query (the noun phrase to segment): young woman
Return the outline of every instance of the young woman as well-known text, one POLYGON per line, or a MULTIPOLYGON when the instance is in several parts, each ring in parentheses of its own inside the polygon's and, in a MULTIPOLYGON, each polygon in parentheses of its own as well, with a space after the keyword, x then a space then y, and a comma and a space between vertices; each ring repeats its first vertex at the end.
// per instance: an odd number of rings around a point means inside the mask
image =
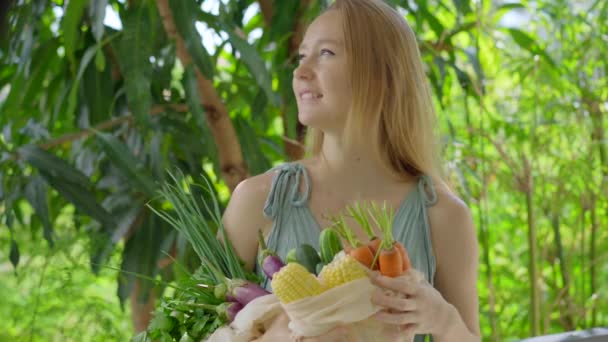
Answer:
MULTIPOLYGON (((299 110, 299 119, 313 133, 312 157, 297 162, 284 164, 266 173, 243 181, 235 190, 224 216, 225 227, 238 253, 250 269, 254 269, 258 247, 257 232, 262 229, 270 246, 282 257, 298 244, 307 243, 317 247, 320 230, 330 225, 327 217, 341 213, 346 206, 358 201, 386 202, 395 209, 394 235, 407 249, 413 266, 425 275, 425 281, 417 283, 375 275, 372 280, 377 286, 408 294, 407 299, 396 299, 377 291, 371 301, 385 308, 374 317, 393 326, 396 331, 414 331, 418 342, 427 334, 433 335, 434 341, 479 341, 477 284, 478 254, 476 235, 469 209, 441 180, 436 154, 438 142, 434 132, 434 111, 415 36, 403 17, 380 0, 337 0, 309 26, 300 48, 300 64, 294 72, 293 87, 299 110)), ((260 340, 266 341, 290 340, 286 317, 279 317, 260 340)), ((340 328, 318 337, 306 339, 312 341, 348 341, 348 330, 340 328)))

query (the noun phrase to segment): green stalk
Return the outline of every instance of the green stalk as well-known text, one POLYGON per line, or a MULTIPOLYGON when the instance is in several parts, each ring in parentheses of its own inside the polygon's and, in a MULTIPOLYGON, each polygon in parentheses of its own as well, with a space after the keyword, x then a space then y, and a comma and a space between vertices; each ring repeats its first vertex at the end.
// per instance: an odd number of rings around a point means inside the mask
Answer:
POLYGON ((393 245, 395 242, 393 237, 392 232, 394 217, 394 210, 386 205, 385 201, 381 209, 376 203, 372 203, 368 211, 370 216, 379 228, 383 236, 383 239, 380 246, 379 250, 382 249, 388 250, 393 247, 393 245))
POLYGON ((184 234, 201 260, 211 265, 226 277, 231 278, 245 278, 245 272, 226 233, 222 223, 218 200, 214 193, 212 184, 203 176, 204 184, 187 185, 187 189, 191 189, 196 186, 208 194, 209 198, 201 198, 201 202, 207 216, 211 218, 212 224, 208 222, 195 199, 192 191, 185 191, 182 181, 185 177, 181 173, 179 178, 170 173, 171 184, 164 184, 160 193, 172 206, 175 213, 174 217, 153 208, 150 209, 164 219, 174 228, 184 234), (215 225, 223 238, 224 244, 217 240, 215 225))
POLYGON ((347 206, 347 210, 351 217, 352 217, 357 221, 359 225, 366 234, 371 241, 376 238, 373 230, 368 218, 366 214, 365 208, 363 208, 360 202, 356 202, 354 206, 347 206))
POLYGON ((332 218, 334 225, 332 226, 340 236, 346 240, 353 248, 360 247, 361 243, 354 234, 351 229, 347 226, 343 216, 340 216, 336 218, 332 218))

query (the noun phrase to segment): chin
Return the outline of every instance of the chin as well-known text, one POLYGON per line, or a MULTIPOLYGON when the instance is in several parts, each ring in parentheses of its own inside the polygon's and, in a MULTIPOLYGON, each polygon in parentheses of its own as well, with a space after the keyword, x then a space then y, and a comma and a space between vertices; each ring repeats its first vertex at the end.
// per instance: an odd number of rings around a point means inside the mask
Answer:
POLYGON ((303 111, 305 112, 299 112, 298 115, 298 119, 301 124, 308 127, 315 128, 322 128, 327 124, 323 118, 324 116, 319 113, 312 112, 308 111, 303 111))

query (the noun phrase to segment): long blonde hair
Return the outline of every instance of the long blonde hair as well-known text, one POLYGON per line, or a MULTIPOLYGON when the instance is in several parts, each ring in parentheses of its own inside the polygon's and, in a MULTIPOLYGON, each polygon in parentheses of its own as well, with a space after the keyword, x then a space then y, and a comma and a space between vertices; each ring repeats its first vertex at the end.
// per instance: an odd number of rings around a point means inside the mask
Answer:
MULTIPOLYGON (((399 178, 403 178, 407 174, 414 176, 425 174, 437 179, 441 179, 437 141, 435 133, 435 113, 415 34, 404 18, 388 5, 380 0, 337 0, 326 10, 338 10, 342 14, 344 35, 352 86, 351 110, 348 114, 344 134, 345 143, 368 136, 382 163, 399 178)), ((312 129, 312 153, 316 156, 321 153, 324 135, 320 130, 312 129)))

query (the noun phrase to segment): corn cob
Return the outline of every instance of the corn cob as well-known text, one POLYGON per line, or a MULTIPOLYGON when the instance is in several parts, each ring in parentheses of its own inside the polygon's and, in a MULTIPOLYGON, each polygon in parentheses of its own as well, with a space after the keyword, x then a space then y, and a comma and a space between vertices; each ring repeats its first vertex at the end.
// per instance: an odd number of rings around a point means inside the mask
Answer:
POLYGON ((322 282, 325 289, 330 289, 351 281, 365 277, 366 275, 362 265, 354 258, 348 255, 344 255, 343 257, 337 258, 332 262, 324 267, 319 276, 320 276, 322 282))
POLYGON ((295 262, 286 264, 279 272, 274 274, 271 284, 273 292, 282 303, 289 303, 303 298, 320 294, 323 290, 321 285, 314 275, 307 271, 305 267, 295 262))

